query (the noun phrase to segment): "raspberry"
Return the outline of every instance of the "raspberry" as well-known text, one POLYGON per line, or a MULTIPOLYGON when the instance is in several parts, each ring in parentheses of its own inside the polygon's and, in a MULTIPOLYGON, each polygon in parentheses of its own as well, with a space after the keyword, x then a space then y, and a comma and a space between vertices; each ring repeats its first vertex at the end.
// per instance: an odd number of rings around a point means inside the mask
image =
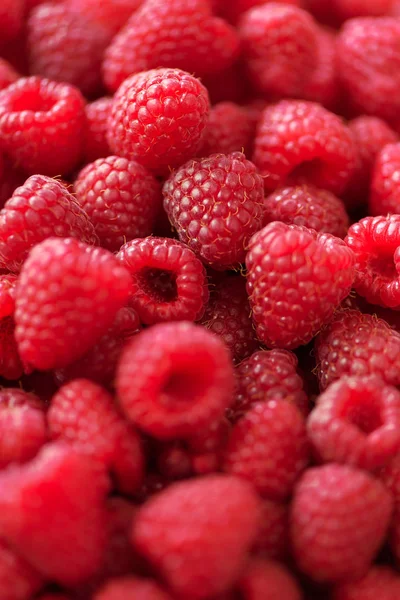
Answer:
POLYGON ((0 35, 2 43, 9 41, 16 37, 20 33, 23 24, 24 4, 24 0, 2 0, 0 7, 0 35))
POLYGON ((118 32, 122 27, 134 11, 138 9, 144 0, 107 0, 100 2, 97 0, 68 0, 68 4, 71 9, 84 16, 88 21, 93 22, 105 28, 109 32, 110 38, 118 32))
POLYGON ((0 90, 5 88, 12 83, 14 83, 20 76, 9 62, 2 58, 0 58, 0 90))
POLYGON ((245 600, 302 600, 302 593, 296 581, 286 567, 276 562, 257 559, 253 559, 249 564, 243 574, 238 581, 237 588, 239 592, 239 596, 245 600))
POLYGON ((103 505, 107 485, 93 470, 92 463, 65 444, 53 444, 44 448, 36 458, 27 465, 11 467, 0 474, 1 485, 0 498, 0 529, 2 538, 7 542, 38 571, 48 578, 65 585, 74 585, 90 576, 99 566, 105 541, 105 512, 103 505))
POLYGON ((384 540, 392 512, 392 498, 381 482, 362 471, 343 465, 331 464, 307 470, 296 487, 291 507, 291 529, 292 547, 298 567, 315 581, 328 582, 336 582, 361 576, 366 572, 384 540))
POLYGON ((252 133, 252 125, 246 109, 232 102, 221 102, 211 107, 208 123, 204 135, 204 143, 200 153, 201 155, 206 156, 216 153, 220 153, 227 154, 238 151, 247 152, 251 143, 252 133))
POLYGON ((7 157, 4 162, 4 171, 3 175, 0 179, 0 207, 3 207, 7 200, 9 200, 12 195, 17 188, 23 185, 26 179, 26 175, 20 170, 12 167, 11 162, 7 157))
POLYGON ((313 338, 323 325, 329 321, 340 302, 349 294, 354 278, 354 259, 352 251, 339 239, 327 234, 319 234, 303 227, 276 222, 272 222, 254 236, 250 242, 246 262, 248 273, 247 289, 259 339, 268 346, 292 349, 307 343, 313 338))
POLYGON ((390 308, 400 308, 400 294, 398 283, 400 264, 400 223, 400 215, 387 215, 389 216, 367 217, 351 226, 345 241, 349 247, 353 250, 356 262, 356 276, 354 284, 355 290, 370 303, 390 308))
POLYGON ((130 160, 135 160, 144 166, 160 174, 168 173, 170 168, 178 167, 186 160, 190 159, 201 146, 203 133, 208 119, 209 105, 208 93, 200 81, 183 71, 176 69, 156 69, 134 75, 124 81, 115 95, 108 124, 108 141, 111 149, 116 154, 130 160))
POLYGON ((158 212, 161 208, 161 196, 160 187, 156 179, 143 167, 139 163, 115 156, 107 156, 85 166, 75 179, 74 190, 77 201, 88 215, 94 225, 102 246, 112 251, 118 251, 125 242, 137 237, 144 237, 152 232, 158 212))
POLYGON ((374 470, 386 464, 400 450, 400 392, 394 387, 382 384, 382 380, 376 376, 352 378, 344 377, 330 386, 317 400, 316 408, 312 411, 307 424, 308 436, 313 445, 317 455, 324 462, 344 463, 367 470, 374 470))
POLYGON ((17 280, 17 276, 9 274, 10 275, 0 275, 0 375, 6 379, 13 380, 18 379, 23 373, 23 367, 19 355, 14 335, 15 327, 15 323, 13 318, 15 302, 15 288, 17 280))
POLYGON ((17 281, 17 276, 12 274, 6 274, 4 275, 0 275, 0 319, 13 315, 15 306, 15 296, 16 294, 15 289, 17 281))
POLYGON ((204 326, 215 334, 221 337, 231 352, 234 363, 238 363, 254 352, 259 346, 250 317, 251 312, 245 285, 245 279, 241 277, 226 277, 215 289, 212 295, 201 322, 204 326))
POLYGON ((319 189, 311 185, 304 184, 296 186, 280 188, 265 198, 264 203, 264 226, 271 221, 280 221, 290 225, 301 225, 322 233, 329 233, 335 236, 343 238, 349 226, 349 219, 342 201, 326 190, 319 189))
POLYGON ((263 187, 262 180, 254 165, 240 153, 233 153, 229 155, 217 154, 204 159, 192 160, 172 174, 164 186, 164 207, 172 224, 177 230, 180 240, 185 243, 207 264, 218 269, 224 269, 236 267, 244 261, 247 244, 252 234, 260 229, 262 217, 263 187))
POLYGON ((400 197, 397 178, 400 167, 400 143, 386 145, 377 155, 373 171, 371 185, 371 191, 369 205, 369 210, 372 215, 385 215, 388 213, 394 213, 398 214, 400 211, 400 197))
POLYGON ((279 503, 264 499, 261 506, 261 522, 259 528, 258 535, 253 546, 253 552, 260 557, 272 559, 283 559, 287 556, 289 547, 289 510, 286 504, 279 503))
POLYGON ((86 164, 95 160, 109 156, 111 153, 107 139, 107 132, 108 120, 112 105, 112 98, 108 97, 103 97, 85 105, 86 120, 85 141, 83 151, 83 157, 86 164))
POLYGON ((84 95, 95 96, 101 89, 101 64, 104 51, 109 41, 109 35, 106 29, 73 10, 67 3, 46 2, 33 9, 27 22, 27 38, 30 67, 30 72, 57 81, 67 82, 79 88, 84 95))
POLYGON ((319 28, 317 31, 317 46, 316 65, 309 77, 304 83, 302 94, 304 98, 311 101, 320 103, 330 110, 336 109, 340 100, 341 91, 338 82, 336 63, 336 35, 327 29, 319 28))
POLYGON ((257 130, 253 160, 263 176, 266 191, 272 191, 281 186, 305 182, 330 191, 339 196, 344 192, 351 179, 356 166, 356 148, 350 131, 343 123, 340 118, 316 103, 296 100, 284 100, 279 103, 266 108, 263 113, 257 130))
POLYGON ((308 444, 304 420, 298 410, 287 402, 272 400, 258 404, 250 409, 233 428, 225 453, 224 464, 224 471, 242 477, 252 483, 262 497, 271 500, 284 500, 290 495, 296 480, 308 464, 308 444))
POLYGON ((133 539, 136 549, 143 554, 168 584, 174 594, 184 598, 202 599, 226 591, 232 585, 245 562, 246 556, 256 536, 259 512, 259 500, 255 493, 247 483, 235 477, 224 475, 212 475, 174 484, 145 503, 138 511, 133 530, 133 539))
POLYGON ((258 90, 267 96, 301 96, 305 81, 309 78, 316 65, 317 53, 317 28, 311 16, 306 12, 294 6, 276 3, 266 3, 251 9, 244 14, 239 24, 239 33, 242 39, 247 68, 252 82, 258 90))
POLYGON ((128 425, 120 416, 115 409, 112 397, 102 388, 96 384, 84 379, 78 379, 63 386, 53 398, 48 415, 49 432, 52 439, 60 439, 69 443, 80 453, 92 457, 100 466, 113 471, 118 479, 121 462, 123 470, 123 481, 118 483, 124 488, 128 479, 127 468, 130 464, 129 483, 129 489, 123 489, 124 493, 133 493, 140 484, 143 476, 144 464, 140 440, 133 428, 128 425), (123 448, 124 454, 120 454, 123 448))
POLYGON ((282 3, 299 7, 302 7, 302 0, 232 0, 228 3, 224 2, 224 0, 220 0, 220 11, 224 17, 229 21, 236 23, 242 14, 254 7, 268 3, 272 1, 275 3, 282 3))
POLYGON ((386 465, 380 473, 380 477, 386 487, 393 496, 394 500, 394 512, 389 533, 389 543, 397 565, 400 563, 400 459, 399 461, 400 455, 399 454, 387 465, 386 465))
POLYGON ((235 30, 224 21, 211 15, 208 3, 203 0, 189 0, 183 6, 181 0, 169 0, 168 4, 161 0, 148 0, 142 6, 129 20, 121 31, 113 40, 106 52, 103 67, 104 79, 107 86, 112 92, 116 91, 119 85, 131 74, 159 67, 176 68, 201 76, 220 70, 231 65, 237 56, 239 48, 239 40, 235 30))
POLYGON ((0 468, 4 469, 9 463, 20 463, 28 461, 34 457, 47 440, 46 424, 43 405, 37 397, 32 394, 28 394, 19 389, 8 388, 0 390, 0 468))
POLYGON ((115 257, 106 250, 91 247, 72 238, 50 238, 34 247, 23 266, 18 284, 15 315, 17 344, 23 363, 29 368, 45 369, 58 368, 66 366, 85 354, 90 348, 110 327, 117 312, 126 302, 130 291, 131 279, 128 271, 120 265, 115 257))
POLYGON ((337 49, 338 65, 338 72, 348 98, 355 110, 364 113, 373 115, 389 121, 397 119, 400 107, 397 91, 400 84, 399 66, 400 60, 400 23, 398 19, 389 17, 373 18, 357 18, 347 21, 338 37, 337 49))
POLYGON ((79 205, 63 184, 53 179, 40 175, 34 175, 27 179, 24 184, 16 189, 11 197, 0 212, 0 267, 9 269, 10 271, 19 272, 32 247, 51 236, 66 237, 73 237, 90 244, 96 245, 98 241, 95 230, 86 213, 79 205))
POLYGON ((146 580, 131 576, 123 578, 111 580, 99 591, 94 595, 94 600, 126 600, 128 597, 137 600, 172 600, 170 596, 153 580, 146 580))
POLYGON ((400 578, 397 572, 386 566, 373 566, 362 579, 354 582, 346 583, 336 586, 333 592, 332 600, 374 600, 379 598, 379 600, 396 600, 400 595, 400 578))
POLYGON ((231 401, 234 381, 234 375, 228 351, 221 340, 201 327, 188 322, 173 322, 153 326, 137 335, 123 351, 117 374, 117 392, 122 407, 130 420, 147 433, 159 439, 173 439, 179 437, 189 437, 219 419, 231 401))
POLYGON ((334 4, 335 6, 335 10, 341 19, 345 20, 361 16, 371 16, 375 17, 387 15, 390 15, 393 9, 396 0, 335 0, 334 4))
POLYGON ((123 246, 117 256, 120 261, 129 271, 132 277, 131 299, 130 304, 138 313, 140 320, 146 324, 153 324, 164 321, 197 320, 203 315, 205 306, 209 296, 205 269, 201 262, 187 246, 175 240, 166 238, 149 237, 144 239, 135 239, 123 246))
POLYGON ((16 167, 20 167, 30 173, 40 173, 44 175, 59 175, 69 172, 76 167, 81 155, 85 121, 83 96, 73 87, 63 83, 58 83, 36 77, 20 79, 0 92, 0 139, 2 146, 9 155, 16 167))
POLYGON ((26 600, 32 597, 39 591, 43 584, 43 580, 39 573, 31 566, 20 557, 2 541, 0 544, 0 596, 5 600, 26 600))
POLYGON ((363 314, 356 310, 338 311, 333 321, 316 337, 317 371, 321 390, 323 390, 334 381, 346 375, 353 376, 378 375, 389 385, 400 386, 400 335, 388 326, 386 322, 371 315, 363 314))
POLYGON ((236 368, 236 381, 235 400, 229 411, 229 416, 232 421, 236 421, 257 403, 280 399, 285 400, 293 404, 305 415, 308 411, 308 400, 304 388, 304 382, 298 371, 298 359, 291 351, 275 349, 268 351, 262 350, 254 353, 236 368))

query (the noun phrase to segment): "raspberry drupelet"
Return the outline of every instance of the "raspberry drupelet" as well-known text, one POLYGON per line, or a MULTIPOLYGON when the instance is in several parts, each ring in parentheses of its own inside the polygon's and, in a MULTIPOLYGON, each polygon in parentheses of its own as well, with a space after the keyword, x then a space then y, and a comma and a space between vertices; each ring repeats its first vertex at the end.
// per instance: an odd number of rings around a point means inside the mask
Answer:
POLYGON ((125 244, 117 255, 118 260, 130 273, 132 277, 130 304, 137 312, 141 321, 145 324, 149 325, 165 321, 198 320, 202 317, 209 295, 205 268, 201 262, 187 246, 176 240, 167 238, 148 237, 143 239, 135 239, 125 244))
POLYGON ((138 162, 115 156, 108 156, 86 165, 78 175, 74 183, 74 190, 77 201, 89 217, 99 238, 101 246, 111 251, 118 251, 125 242, 138 237, 143 237, 152 233, 157 216, 162 206, 160 185, 153 175, 138 162))
POLYGON ((109 119, 107 137, 111 150, 117 155, 130 160, 134 160, 158 174, 168 174, 170 169, 177 167, 194 155, 200 148, 209 113, 209 103, 208 92, 198 79, 180 69, 164 69, 145 71, 128 77, 121 85, 115 95, 109 119))
POLYGON ((263 186, 262 179, 252 162, 248 161, 242 153, 236 152, 228 155, 216 154, 207 158, 192 160, 175 171, 166 182, 163 189, 164 199, 164 207, 172 224, 177 231, 181 241, 185 243, 207 264, 216 269, 225 270, 229 268, 236 268, 244 261, 247 245, 251 236, 260 229, 262 223, 263 199, 263 186))
POLYGON ((343 241, 328 234, 320 234, 300 226, 286 224, 279 222, 271 222, 251 239, 246 259, 247 273, 247 288, 258 338, 268 346, 292 349, 309 342, 331 318, 335 310, 350 292, 354 277, 354 256, 350 249, 343 241))
POLYGON ((111 97, 102 97, 92 102, 85 105, 86 120, 85 137, 83 152, 83 159, 86 164, 94 161, 100 158, 104 158, 112 154, 107 140, 107 134, 108 120, 113 101, 111 97))
POLYGON ((11 159, 14 166, 22 169, 29 173, 38 173, 51 176, 66 174, 76 167, 81 157, 85 123, 84 100, 78 89, 65 83, 60 83, 37 77, 21 78, 0 92, 0 143, 11 159))
POLYGON ((380 377, 376 376, 367 377, 343 377, 329 386, 327 390, 316 399, 316 407, 310 414, 307 424, 308 436, 314 448, 317 458, 325 462, 345 463, 363 469, 373 471, 389 462, 396 454, 400 448, 400 393, 394 386, 384 385, 380 377))
POLYGON ((373 170, 370 190, 369 209, 371 215, 385 215, 389 213, 400 214, 400 195, 398 182, 397 180, 400 167, 400 143, 386 145, 377 155, 373 170))
POLYGON ((309 183, 340 196, 347 188, 356 167, 356 147, 350 131, 340 118, 316 103, 297 100, 284 100, 279 103, 266 108, 262 114, 255 139, 255 146, 253 160, 263 176, 266 191, 272 191, 282 186, 300 183, 309 183))
POLYGON ((151 436, 161 439, 187 438, 221 418, 232 400, 234 381, 233 369, 228 349, 220 339, 200 326, 187 322, 168 323, 158 324, 140 333, 127 345, 122 354, 117 373, 116 387, 120 404, 128 419, 151 436))

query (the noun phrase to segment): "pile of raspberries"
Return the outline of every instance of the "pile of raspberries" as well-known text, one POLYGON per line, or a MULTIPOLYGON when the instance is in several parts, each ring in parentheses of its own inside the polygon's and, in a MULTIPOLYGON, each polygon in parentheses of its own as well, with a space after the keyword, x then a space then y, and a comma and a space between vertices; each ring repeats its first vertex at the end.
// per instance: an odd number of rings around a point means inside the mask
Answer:
POLYGON ((0 600, 400 600, 400 0, 0 0, 0 600))

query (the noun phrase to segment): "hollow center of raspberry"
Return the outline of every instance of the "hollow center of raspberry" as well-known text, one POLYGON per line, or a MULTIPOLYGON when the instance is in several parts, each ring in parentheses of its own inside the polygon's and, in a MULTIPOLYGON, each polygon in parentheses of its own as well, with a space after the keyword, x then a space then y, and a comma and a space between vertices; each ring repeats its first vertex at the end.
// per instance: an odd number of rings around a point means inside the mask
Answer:
POLYGON ((12 111, 17 112, 25 111, 42 112, 46 112, 52 109, 55 103, 53 99, 44 97, 37 91, 31 90, 30 93, 26 93, 20 96, 13 99, 12 107, 12 111))
POLYGON ((311 160, 302 162, 294 168, 291 172, 289 177, 289 181, 295 183, 305 181, 312 181, 319 173, 321 169, 322 163, 321 159, 313 159, 311 160))
POLYGON ((377 406, 376 406, 373 401, 363 406, 351 406, 347 416, 348 420, 359 429, 359 430, 368 435, 377 429, 382 425, 381 417, 377 406))
POLYGON ((175 404, 191 402, 201 393, 204 388, 203 378, 198 376, 200 374, 188 371, 176 371, 171 373, 164 385, 162 391, 165 402, 169 404, 175 404))
POLYGON ((158 302, 172 302, 177 299, 178 295, 176 280, 176 275, 174 272, 155 268, 146 268, 141 272, 139 277, 141 286, 145 293, 150 296, 158 302))
POLYGON ((370 258, 369 263, 370 269, 382 276, 389 279, 397 278, 399 275, 394 260, 393 252, 387 251, 383 251, 370 258))

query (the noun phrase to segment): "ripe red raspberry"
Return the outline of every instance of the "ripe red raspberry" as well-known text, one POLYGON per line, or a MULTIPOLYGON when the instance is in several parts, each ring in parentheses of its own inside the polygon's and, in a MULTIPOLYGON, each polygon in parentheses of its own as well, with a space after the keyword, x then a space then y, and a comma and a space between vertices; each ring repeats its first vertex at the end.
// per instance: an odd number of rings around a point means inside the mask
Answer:
POLYGON ((266 402, 262 402, 253 407, 244 415, 234 427, 226 448, 223 467, 225 472, 241 477, 252 483, 262 497, 268 499, 278 501, 286 499, 290 494, 298 477, 308 464, 309 454, 305 423, 298 409, 289 403, 278 400, 273 400, 266 402))
POLYGON ((85 163, 93 162, 99 158, 104 158, 112 154, 107 140, 107 132, 108 120, 113 101, 111 97, 102 97, 92 102, 85 105, 85 110, 86 118, 85 139, 83 151, 83 159, 85 163))
POLYGON ((204 326, 215 334, 221 337, 231 351, 233 362, 237 363, 246 358, 259 347, 259 343, 256 337, 252 322, 250 318, 251 312, 245 285, 245 279, 242 277, 225 277, 216 287, 213 291, 210 302, 206 308, 202 321, 201 321, 204 326))
POLYGON ((336 62, 336 36, 330 29, 318 28, 317 33, 317 50, 316 65, 309 77, 304 83, 302 94, 304 98, 311 101, 320 103, 330 110, 337 109, 341 96, 341 90, 338 81, 336 62))
POLYGON ((147 0, 142 6, 129 20, 107 49, 103 65, 104 80, 107 86, 112 92, 116 91, 119 85, 131 74, 159 67, 176 68, 201 76, 223 69, 231 65, 237 57, 239 49, 239 40, 235 30, 224 21, 211 15, 209 3, 204 0, 189 0, 183 6, 181 0, 169 0, 167 4, 162 0, 147 0))
POLYGON ((239 579, 236 588, 240 597, 244 600, 302 600, 303 596, 300 587, 289 570, 284 566, 276 562, 258 559, 252 559, 239 579))
POLYGON ((45 447, 35 459, 26 465, 12 467, 0 473, 0 530, 2 538, 35 568, 46 577, 66 586, 75 585, 84 580, 97 570, 100 565, 105 542, 106 515, 104 505, 104 501, 107 490, 106 482, 94 471, 91 461, 64 444, 52 444, 45 447))
POLYGON ((324 462, 344 463, 359 468, 373 471, 387 463, 394 457, 400 448, 400 393, 395 387, 384 385, 380 377, 376 376, 347 378, 343 377, 331 385, 317 400, 316 408, 312 412, 307 423, 308 435, 318 458, 324 462))
POLYGON ((155 69, 132 76, 125 80, 115 95, 108 124, 108 140, 110 147, 115 154, 130 160, 135 160, 158 174, 168 173, 170 168, 178 167, 185 161, 191 158, 201 146, 203 132, 206 126, 209 110, 209 102, 207 90, 196 78, 178 69, 155 69))
POLYGON ((212 475, 174 484, 148 501, 138 511, 133 530, 133 539, 136 549, 145 557, 168 584, 173 593, 183 598, 203 599, 227 591, 235 581, 246 560, 246 556, 257 534, 260 501, 249 484, 235 477, 224 475, 212 475))
POLYGON ((139 437, 135 430, 125 421, 121 417, 115 409, 112 397, 101 387, 96 384, 84 379, 77 379, 61 387, 52 400, 48 416, 49 434, 52 439, 60 439, 69 443, 80 453, 87 455, 92 458, 103 468, 112 472, 117 480, 118 487, 125 493, 133 493, 142 482, 144 466, 144 460, 139 437), (123 468, 123 481, 119 481, 120 462, 123 468), (129 479, 127 475, 127 467, 128 463, 130 467, 129 479), (125 489, 128 482, 130 489, 125 489), (124 455, 120 453, 124 448, 124 455))
POLYGON ((164 591, 156 582, 150 579, 142 579, 131 576, 122 578, 109 580, 104 587, 99 590, 94 596, 94 600, 126 600, 130 598, 137 600, 172 600, 171 596, 164 591))
POLYGON ((263 350, 255 352, 247 359, 242 362, 236 369, 236 379, 235 400, 228 412, 230 419, 235 422, 257 403, 280 399, 285 400, 296 406, 305 416, 308 411, 308 399, 304 389, 304 382, 298 371, 298 359, 291 351, 276 349, 267 351, 263 350))
POLYGON ((385 215, 388 213, 400 214, 400 197, 398 181, 397 182, 400 165, 400 143, 386 145, 377 155, 373 171, 370 192, 369 210, 372 215, 385 215))
POLYGON ((130 304, 137 312, 141 321, 145 324, 153 324, 165 321, 194 320, 200 319, 203 314, 209 295, 205 268, 201 262, 189 248, 177 240, 167 238, 149 237, 144 239, 135 239, 123 245, 117 256, 122 265, 126 267, 132 277, 132 283, 130 304))
POLYGON ((305 83, 310 77, 317 64, 317 27, 312 18, 308 13, 294 6, 276 3, 266 3, 251 9, 245 13, 239 23, 239 33, 242 40, 244 54, 248 71, 252 82, 258 90, 268 97, 292 96, 297 97, 301 96, 305 83))
POLYGON ((49 238, 33 248, 22 269, 18 284, 15 315, 17 344, 23 362, 28 368, 47 369, 65 367, 86 353, 110 327, 118 310, 126 303, 130 291, 131 279, 128 271, 118 263, 117 259, 106 250, 89 246, 72 238, 49 238))
POLYGON ((207 156, 211 154, 218 153, 228 154, 236 151, 247 152, 251 144, 253 128, 248 114, 246 108, 238 105, 232 102, 221 102, 211 107, 208 123, 204 133, 204 143, 199 153, 203 156, 207 156))
POLYGON ((15 70, 13 66, 9 62, 2 58, 0 58, 0 90, 4 89, 9 85, 17 80, 20 76, 15 70))
POLYGON ((68 4, 72 10, 84 16, 88 21, 93 22, 103 27, 109 32, 110 38, 118 32, 126 22, 134 11, 138 9, 144 0, 103 0, 100 2, 97 0, 68 0, 68 4))
POLYGON ((279 221, 289 224, 305 226, 321 233, 328 233, 341 238, 345 237, 349 224, 349 219, 343 202, 327 190, 319 189, 311 185, 304 184, 302 185, 280 188, 265 198, 264 203, 264 226, 271 221, 279 221))
POLYGON ((15 289, 18 278, 14 275, 0 275, 0 375, 6 379, 11 380, 15 380, 22 376, 23 372, 23 368, 18 351, 14 335, 15 327, 14 317, 13 319, 15 304, 15 289))
POLYGON ((2 44, 16 38, 19 33, 21 32, 23 24, 24 10, 24 0, 2 0, 0 7, 0 35, 2 44))
POLYGON ((76 167, 81 155, 85 123, 84 100, 78 90, 71 86, 63 83, 57 83, 37 77, 20 79, 0 92, 0 143, 12 160, 14 165, 30 173, 40 173, 44 175, 58 175, 70 172, 76 167))
POLYGON ((376 17, 392 14, 396 0, 334 0, 335 10, 339 17, 343 21, 357 17, 369 16, 376 17))
POLYGON ((234 374, 228 350, 220 339, 201 327, 188 322, 174 322, 156 325, 138 334, 126 347, 122 354, 117 373, 117 390, 120 403, 128 418, 147 433, 159 439, 173 439, 179 437, 189 437, 220 418, 231 401, 234 382, 234 374))
POLYGON ((243 154, 238 152, 228 155, 218 154, 202 159, 192 160, 174 172, 164 185, 164 207, 172 224, 177 230, 180 240, 188 245, 204 262, 217 269, 224 269, 238 267, 245 257, 247 244, 252 234, 260 229, 262 220, 263 182, 253 163, 247 160, 243 154))
POLYGON ((317 370, 321 390, 323 390, 334 381, 346 375, 353 376, 378 375, 389 385, 400 386, 400 335, 388 326, 386 322, 371 315, 363 314, 356 310, 338 311, 332 322, 316 337, 317 370))
POLYGON ((400 597, 400 576, 395 570, 387 566, 373 566, 363 578, 354 582, 344 583, 334 587, 332 600, 372 600, 376 599, 383 600, 395 600, 400 597))
POLYGON ((344 192, 351 179, 356 166, 356 148, 351 133, 340 118, 316 103, 297 100, 284 100, 279 103, 266 108, 263 113, 257 130, 253 159, 264 178, 265 189, 270 192, 281 186, 305 182, 330 191, 339 196, 344 192))
POLYGON ((367 217, 352 225, 349 230, 345 241, 352 250, 355 257, 356 277, 354 283, 354 289, 370 303, 396 309, 400 308, 400 292, 398 283, 400 267, 400 215, 389 215, 387 216, 367 217))
POLYGON ((18 555, 2 541, 0 544, 0 594, 2 599, 7 600, 26 600, 32 597, 36 597, 36 593, 42 588, 44 582, 40 574, 30 565, 18 555))
POLYGON ((314 580, 324 582, 336 582, 362 576, 368 569, 384 540, 392 512, 392 497, 381 482, 363 471, 343 465, 331 464, 307 470, 296 487, 291 507, 291 532, 292 548, 298 567, 314 580))
POLYGON ((12 273, 8 274, 0 275, 0 319, 13 315, 15 307, 15 299, 16 293, 15 289, 18 277, 12 273))
POLYGON ((400 83, 400 76, 398 66, 400 62, 400 20, 391 17, 371 18, 366 17, 352 19, 346 22, 338 38, 337 50, 338 64, 338 73, 347 96, 353 108, 359 112, 373 115, 391 121, 397 119, 400 107, 400 101, 397 93, 400 83))
POLYGON ((252 549, 254 554, 263 558, 276 559, 280 560, 287 557, 289 549, 289 507, 287 504, 279 503, 264 499, 261 506, 261 520, 257 537, 252 549))
POLYGON ((157 215, 161 208, 161 192, 159 183, 144 167, 135 161, 115 156, 108 156, 86 165, 78 175, 74 183, 74 190, 77 201, 87 214, 93 223, 101 245, 111 251, 118 251, 125 242, 137 237, 143 237, 152 233, 157 215))
POLYGON ((246 262, 248 273, 247 289, 258 338, 269 347, 294 348, 307 343, 313 338, 323 325, 328 322, 341 302, 350 292, 354 277, 354 259, 352 251, 340 239, 327 234, 316 233, 303 227, 276 222, 272 222, 254 236, 250 242, 246 262))
POLYGON ((96 95, 101 89, 101 65, 104 51, 110 39, 108 31, 100 25, 86 18, 81 14, 75 11, 66 3, 47 2, 33 9, 27 21, 27 38, 30 68, 31 73, 43 76, 56 81, 66 82, 75 86, 81 90, 83 94, 90 96, 96 95))
POLYGON ((61 182, 42 175, 34 175, 27 179, 23 185, 17 188, 0 213, 0 267, 15 272, 19 272, 31 249, 37 244, 51 236, 76 238, 90 245, 96 245, 98 241, 93 225, 88 216, 61 182))

